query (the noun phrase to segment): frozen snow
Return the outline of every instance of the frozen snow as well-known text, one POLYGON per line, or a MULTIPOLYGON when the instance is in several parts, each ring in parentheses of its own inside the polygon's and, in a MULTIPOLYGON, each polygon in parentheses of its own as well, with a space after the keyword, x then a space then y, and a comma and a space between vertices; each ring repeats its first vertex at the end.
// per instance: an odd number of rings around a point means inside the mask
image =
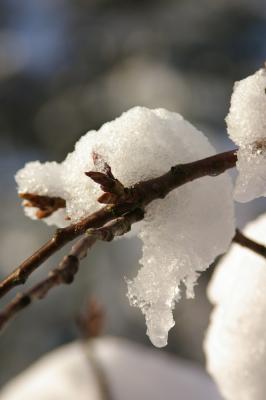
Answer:
POLYGON ((235 84, 231 100, 231 104, 229 113, 226 119, 229 135, 234 142, 239 146, 237 168, 239 172, 239 176, 236 183, 235 196, 236 200, 243 202, 249 201, 257 197, 266 196, 266 69, 262 68, 253 75, 252 75, 235 84))
MULTIPOLYGON (((180 296, 180 282, 186 284, 188 297, 193 297, 193 288, 199 272, 205 270, 218 255, 226 251, 234 232, 234 220, 231 181, 226 173, 216 177, 206 177, 186 185, 171 193, 163 200, 155 201, 148 207, 145 220, 139 224, 139 235, 143 242, 143 256, 140 262, 142 267, 136 278, 128 282, 128 294, 131 304, 139 306, 144 314, 147 322, 147 332, 153 343, 160 347, 166 345, 168 331, 174 324, 172 312, 175 302, 180 296)), ((70 218, 70 222, 76 222, 100 207, 96 199, 101 193, 98 186, 83 173, 94 169, 92 157, 93 152, 99 153, 111 167, 114 175, 125 185, 129 186, 141 180, 157 176, 165 172, 173 165, 192 161, 212 155, 215 151, 205 136, 178 114, 162 109, 151 110, 143 107, 135 107, 113 121, 105 124, 97 131, 90 131, 78 141, 74 150, 61 165, 50 163, 43 165, 31 163, 17 173, 18 190, 41 194, 60 196, 66 200, 65 214, 70 218)), ((57 224, 65 224, 64 211, 60 211, 48 218, 51 224, 57 217, 57 224)))
POLYGON ((118 400, 134 400, 138 399, 153 400, 176 400, 177 398, 189 400, 221 400, 216 388, 207 375, 202 369, 193 363, 176 358, 131 342, 123 339, 103 337, 86 343, 74 342, 58 349, 46 355, 17 377, 9 382, 1 391, 0 400, 71 400, 75 399, 82 400, 99 400, 109 397, 101 392, 99 379, 95 371, 95 364, 100 367, 111 393, 110 398, 118 400))
MULTIPOLYGON (((217 268, 208 289, 209 298, 215 304, 204 345, 207 358, 207 369, 217 383, 225 399, 230 400, 264 400, 266 391, 266 327, 265 323, 266 307, 266 297, 265 293, 266 281, 266 262, 264 258, 247 249, 234 244, 217 268)), ((244 232, 249 238, 266 245, 266 213, 252 223, 248 224, 244 232)))

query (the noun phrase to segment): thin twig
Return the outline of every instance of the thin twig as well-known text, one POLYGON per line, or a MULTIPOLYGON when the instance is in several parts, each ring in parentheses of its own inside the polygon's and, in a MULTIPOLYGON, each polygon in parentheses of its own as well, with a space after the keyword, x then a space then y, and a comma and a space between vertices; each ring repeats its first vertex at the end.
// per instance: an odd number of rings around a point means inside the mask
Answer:
POLYGON ((241 232, 237 229, 236 228, 236 233, 232 241, 244 247, 249 249, 259 255, 265 258, 266 258, 266 246, 263 245, 254 241, 247 237, 241 232))
POLYGON ((164 198, 169 192, 187 183, 204 176, 216 176, 235 166, 237 159, 236 150, 233 150, 219 154, 197 161, 185 164, 181 164, 174 166, 166 173, 159 177, 138 183, 132 187, 128 188, 122 202, 114 205, 109 205, 105 206, 76 224, 71 225, 63 229, 58 229, 53 237, 38 250, 20 265, 6 278, 0 284, 0 297, 3 296, 13 288, 24 283, 34 270, 35 270, 51 256, 69 242, 83 234, 90 228, 99 228, 110 221, 138 208, 144 208, 151 202, 156 199, 164 198))
POLYGON ((25 283, 28 278, 31 274, 34 271, 51 256, 69 242, 73 240, 77 237, 85 233, 87 229, 100 227, 116 217, 124 214, 133 208, 127 204, 120 204, 122 205, 110 206, 106 206, 86 218, 82 221, 78 223, 62 229, 58 229, 52 238, 18 267, 6 278, 0 283, 0 298, 2 297, 13 288, 21 284, 25 283))
POLYGON ((137 209, 113 221, 98 229, 90 229, 85 237, 81 238, 72 248, 69 254, 63 258, 58 267, 49 273, 48 277, 24 293, 17 295, 0 313, 0 330, 5 326, 7 322, 23 309, 30 305, 34 301, 44 298, 46 295, 52 288, 62 284, 71 284, 79 268, 80 262, 86 256, 88 251, 95 244, 97 240, 110 241, 116 236, 121 236, 130 230, 132 224, 141 220, 144 216, 144 212, 140 209, 137 209))

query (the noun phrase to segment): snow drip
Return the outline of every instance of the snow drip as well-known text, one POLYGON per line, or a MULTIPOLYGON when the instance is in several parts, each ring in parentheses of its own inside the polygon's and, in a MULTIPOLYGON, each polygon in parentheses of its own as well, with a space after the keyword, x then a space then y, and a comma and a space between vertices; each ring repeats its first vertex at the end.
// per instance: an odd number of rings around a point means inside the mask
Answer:
MULTIPOLYGON (((157 200, 147 207, 144 221, 139 223, 138 235, 143 242, 143 255, 140 261, 141 268, 137 276, 132 280, 128 280, 128 296, 131 304, 139 307, 145 316, 147 325, 147 333, 154 345, 161 347, 167 344, 168 331, 174 324, 172 312, 175 302, 180 298, 180 282, 184 283, 187 289, 187 297, 194 297, 193 288, 200 271, 205 270, 214 260, 216 256, 226 251, 234 233, 234 218, 231 180, 225 173, 217 177, 205 177, 187 184, 172 192, 163 200, 157 200)), ((66 209, 58 211, 46 219, 47 223, 62 226, 79 221, 99 208, 96 198, 101 194, 99 187, 83 173, 94 169, 91 153, 98 152, 111 167, 113 174, 127 187, 139 181, 155 177, 166 172, 173 165, 190 162, 212 155, 216 152, 204 135, 178 114, 162 109, 151 110, 143 107, 134 107, 113 121, 105 124, 97 131, 90 131, 77 142, 74 152, 69 154, 61 164, 53 163, 30 163, 17 173, 16 178, 19 192, 26 192, 61 197, 66 200, 66 209), (69 217, 69 223, 64 218, 69 217)), ((28 209, 32 217, 34 217, 34 210, 28 209)))

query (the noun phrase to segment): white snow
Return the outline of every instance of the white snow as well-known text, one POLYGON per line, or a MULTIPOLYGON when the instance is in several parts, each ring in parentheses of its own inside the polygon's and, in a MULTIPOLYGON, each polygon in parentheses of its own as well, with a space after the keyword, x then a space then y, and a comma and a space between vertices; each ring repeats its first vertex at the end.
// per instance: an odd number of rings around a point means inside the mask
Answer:
POLYGON ((252 200, 261 196, 266 197, 266 146, 264 150, 260 150, 252 151, 248 148, 239 149, 237 155, 238 159, 237 164, 237 169, 239 173, 236 181, 236 185, 234 195, 235 199, 240 202, 247 202, 252 200))
POLYGON ((235 84, 231 100, 231 104, 228 116, 226 118, 229 136, 239 146, 237 167, 239 174, 236 184, 235 195, 236 200, 242 202, 246 202, 261 196, 266 196, 266 69, 261 69, 254 74, 235 84))
MULTIPOLYGON (((247 249, 234 244, 217 268, 208 289, 209 298, 215 304, 204 345, 207 359, 207 369, 218 385, 225 399, 230 400, 264 400, 266 391, 266 327, 265 323, 266 309, 266 297, 265 293, 266 281, 266 262, 264 258, 247 249)), ((248 224, 244 232, 249 238, 266 245, 266 213, 252 223, 248 224)))
MULTIPOLYGON (((168 331, 174 325, 172 310, 180 295, 180 283, 184 282, 187 288, 187 295, 193 298, 193 287, 199 272, 205 270, 218 255, 225 252, 234 233, 234 219, 231 181, 226 174, 216 177, 205 177, 182 187, 168 195, 166 199, 153 202, 148 208, 144 222, 139 223, 139 235, 143 242, 143 256, 141 260, 142 268, 134 280, 128 281, 129 291, 128 296, 132 304, 140 307, 146 318, 149 336, 154 344, 160 347, 166 345, 168 331)), ((92 152, 99 153, 111 167, 114 175, 127 187, 141 180, 157 176, 167 171, 171 166, 192 161, 212 155, 215 151, 203 134, 186 121, 178 114, 162 109, 151 110, 143 107, 135 107, 113 121, 105 124, 97 131, 88 132, 78 142, 73 153, 69 154, 62 164, 46 164, 42 167, 37 164, 30 163, 17 174, 18 190, 41 194, 61 196, 66 200, 66 214, 74 223, 97 209, 99 205, 96 200, 101 193, 98 186, 83 173, 94 169, 92 152)), ((66 223, 63 216, 59 224, 66 223)), ((50 224, 55 217, 49 217, 50 224)), ((58 221, 60 209, 56 215, 58 221)))
POLYGON ((100 400, 109 397, 101 395, 100 383, 95 372, 95 364, 101 369, 112 399, 121 400, 134 400, 138 399, 153 400, 176 400, 177 398, 189 400, 221 400, 216 388, 204 371, 192 362, 184 361, 155 350, 146 348, 123 339, 104 337, 83 344, 75 342, 60 348, 46 355, 17 377, 9 382, 0 393, 0 400, 71 400, 75 399, 82 400, 100 400))

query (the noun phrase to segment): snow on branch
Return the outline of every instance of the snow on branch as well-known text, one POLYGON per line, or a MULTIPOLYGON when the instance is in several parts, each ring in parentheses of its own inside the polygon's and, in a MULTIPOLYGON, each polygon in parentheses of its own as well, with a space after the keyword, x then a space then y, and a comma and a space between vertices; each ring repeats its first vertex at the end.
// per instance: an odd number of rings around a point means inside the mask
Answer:
POLYGON ((54 235, 51 239, 32 255, 15 269, 7 278, 0 282, 0 297, 2 297, 13 288, 19 285, 24 284, 30 275, 51 256, 69 242, 81 235, 85 233, 87 229, 100 227, 110 221, 115 217, 119 217, 132 210, 139 205, 147 206, 151 201, 164 197, 171 191, 189 182, 207 175, 214 176, 221 174, 228 169, 233 168, 236 163, 236 150, 232 150, 227 152, 215 155, 201 160, 186 164, 173 166, 168 172, 157 178, 137 183, 130 188, 131 198, 131 202, 128 201, 104 207, 80 221, 65 228, 57 229, 54 235))
POLYGON ((159 347, 166 346, 168 331, 174 324, 172 313, 175 303, 181 296, 181 283, 185 284, 187 297, 194 297, 193 288, 200 272, 205 270, 217 257, 228 249, 235 233, 234 211, 231 180, 226 171, 237 164, 237 150, 217 154, 204 135, 179 115, 162 109, 150 110, 143 107, 135 107, 113 121, 103 125, 99 131, 90 131, 78 141, 73 152, 60 164, 52 162, 42 164, 38 162, 28 163, 16 176, 19 194, 23 199, 25 213, 29 216, 60 227, 53 237, 0 283, 0 297, 24 282, 41 264, 66 244, 80 236, 85 235, 72 249, 70 253, 47 278, 24 294, 17 296, 0 314, 0 327, 18 312, 36 299, 44 297, 49 290, 59 284, 72 282, 79 267, 79 262, 97 240, 111 240, 116 236, 126 235, 134 222, 139 222, 137 233, 143 243, 143 254, 140 262, 141 268, 136 277, 128 280, 128 297, 131 304, 140 308, 146 319, 147 333, 154 344, 159 347), (99 204, 106 204, 101 209, 99 204))
MULTIPOLYGON (((14 287, 24 283, 32 273, 47 259, 66 244, 81 235, 85 234, 73 247, 69 255, 64 258, 57 268, 50 273, 48 278, 38 284, 24 294, 18 294, 14 300, 10 302, 0 314, 0 329, 20 311, 37 299, 41 299, 54 287, 60 284, 68 284, 72 282, 79 267, 80 261, 97 240, 110 240, 117 235, 122 235, 127 232, 132 224, 142 219, 144 215, 142 211, 148 204, 157 199, 163 198, 171 191, 187 183, 204 176, 216 176, 235 166, 236 160, 235 149, 197 161, 185 164, 181 164, 171 167, 169 171, 159 177, 138 183, 126 190, 127 197, 120 203, 105 206, 77 223, 57 230, 53 238, 26 260, 12 273, 0 283, 0 297, 2 297, 14 287)), ((98 174, 98 183, 103 186, 103 182, 98 174)), ((95 179, 95 175, 88 173, 91 177, 95 179)))
POLYGON ((187 183, 204 176, 215 176, 235 166, 236 162, 236 150, 232 150, 227 152, 215 155, 202 160, 186 164, 173 166, 168 172, 159 177, 138 183, 130 188, 131 199, 135 201, 128 202, 128 201, 104 207, 77 223, 64 228, 57 229, 53 237, 38 250, 21 264, 6 278, 0 282, 0 297, 2 297, 13 288, 19 285, 24 284, 31 274, 50 257, 68 243, 84 233, 91 228, 101 227, 113 219, 121 216, 140 206, 146 206, 154 200, 165 197, 171 191, 187 183))

